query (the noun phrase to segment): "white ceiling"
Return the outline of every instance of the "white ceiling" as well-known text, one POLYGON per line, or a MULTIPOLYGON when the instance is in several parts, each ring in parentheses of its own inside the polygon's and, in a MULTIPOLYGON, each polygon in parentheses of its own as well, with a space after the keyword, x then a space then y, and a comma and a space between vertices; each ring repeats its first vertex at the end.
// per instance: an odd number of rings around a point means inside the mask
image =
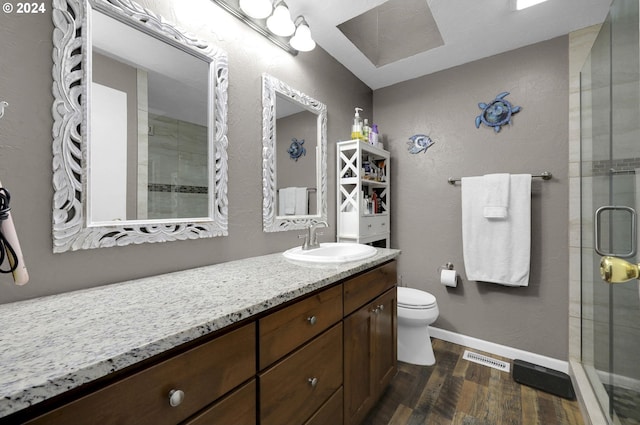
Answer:
POLYGON ((387 0, 286 0, 294 18, 301 14, 308 20, 314 39, 321 47, 346 67, 371 88, 376 89, 532 44, 566 34, 575 30, 603 22, 612 0, 551 0, 521 11, 515 11, 510 0, 426 0, 429 6, 444 40, 444 46, 377 68, 351 43, 336 26, 385 2, 387 0))

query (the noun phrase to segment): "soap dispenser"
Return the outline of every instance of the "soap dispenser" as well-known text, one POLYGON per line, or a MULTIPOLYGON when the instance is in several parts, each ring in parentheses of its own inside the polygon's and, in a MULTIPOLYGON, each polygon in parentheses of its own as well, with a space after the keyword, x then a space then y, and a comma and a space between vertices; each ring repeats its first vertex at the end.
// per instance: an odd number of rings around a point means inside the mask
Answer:
POLYGON ((355 112, 353 124, 352 126, 351 137, 352 140, 357 139, 362 139, 362 121, 360 117, 359 112, 363 110, 362 108, 356 107, 355 108, 355 112))

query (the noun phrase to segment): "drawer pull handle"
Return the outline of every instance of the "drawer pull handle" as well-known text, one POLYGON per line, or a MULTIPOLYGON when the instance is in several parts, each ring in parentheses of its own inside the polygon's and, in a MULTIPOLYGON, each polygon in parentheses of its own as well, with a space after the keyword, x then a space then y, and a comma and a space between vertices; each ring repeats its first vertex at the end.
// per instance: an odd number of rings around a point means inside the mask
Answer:
POLYGON ((308 381, 311 386, 311 387, 315 388, 316 387, 318 383, 318 379, 315 377, 311 378, 308 378, 308 381))
POLYGON ((315 325, 317 323, 317 319, 316 316, 311 316, 307 318, 307 322, 308 321, 310 325, 315 325))
POLYGON ((169 402, 172 407, 176 407, 180 405, 184 400, 185 395, 183 391, 181 390, 176 390, 174 389, 169 392, 169 402))
POLYGON ((376 306, 372 311, 372 313, 377 314, 381 313, 384 309, 385 308, 383 304, 376 306))

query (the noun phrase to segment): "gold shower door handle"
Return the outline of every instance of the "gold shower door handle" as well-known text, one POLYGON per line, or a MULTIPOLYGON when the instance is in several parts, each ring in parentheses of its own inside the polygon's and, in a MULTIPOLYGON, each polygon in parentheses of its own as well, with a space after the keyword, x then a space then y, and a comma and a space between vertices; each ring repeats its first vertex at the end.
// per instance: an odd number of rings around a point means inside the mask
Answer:
POLYGON ((620 258, 609 256, 605 256, 601 258, 600 267, 600 273, 601 277, 605 282, 612 283, 623 283, 633 279, 639 279, 640 275, 640 264, 632 264, 620 258))
POLYGON ((601 256, 617 256, 625 258, 633 257, 636 255, 637 245, 637 215, 635 209, 627 206, 622 206, 606 205, 598 208, 595 213, 594 228, 594 248, 597 254, 601 256), (606 211, 625 211, 629 213, 631 217, 631 227, 630 231, 631 239, 631 247, 630 252, 624 253, 605 252, 601 245, 600 231, 601 227, 601 214, 606 211))

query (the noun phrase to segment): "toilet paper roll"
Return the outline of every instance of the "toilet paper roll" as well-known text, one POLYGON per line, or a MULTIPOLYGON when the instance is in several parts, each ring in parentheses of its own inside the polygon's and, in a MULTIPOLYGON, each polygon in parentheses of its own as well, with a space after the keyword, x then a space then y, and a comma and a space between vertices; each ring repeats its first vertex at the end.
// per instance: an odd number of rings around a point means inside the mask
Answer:
POLYGON ((441 271, 441 283, 446 286, 451 287, 456 287, 457 285, 457 272, 454 270, 446 270, 446 269, 441 271))

